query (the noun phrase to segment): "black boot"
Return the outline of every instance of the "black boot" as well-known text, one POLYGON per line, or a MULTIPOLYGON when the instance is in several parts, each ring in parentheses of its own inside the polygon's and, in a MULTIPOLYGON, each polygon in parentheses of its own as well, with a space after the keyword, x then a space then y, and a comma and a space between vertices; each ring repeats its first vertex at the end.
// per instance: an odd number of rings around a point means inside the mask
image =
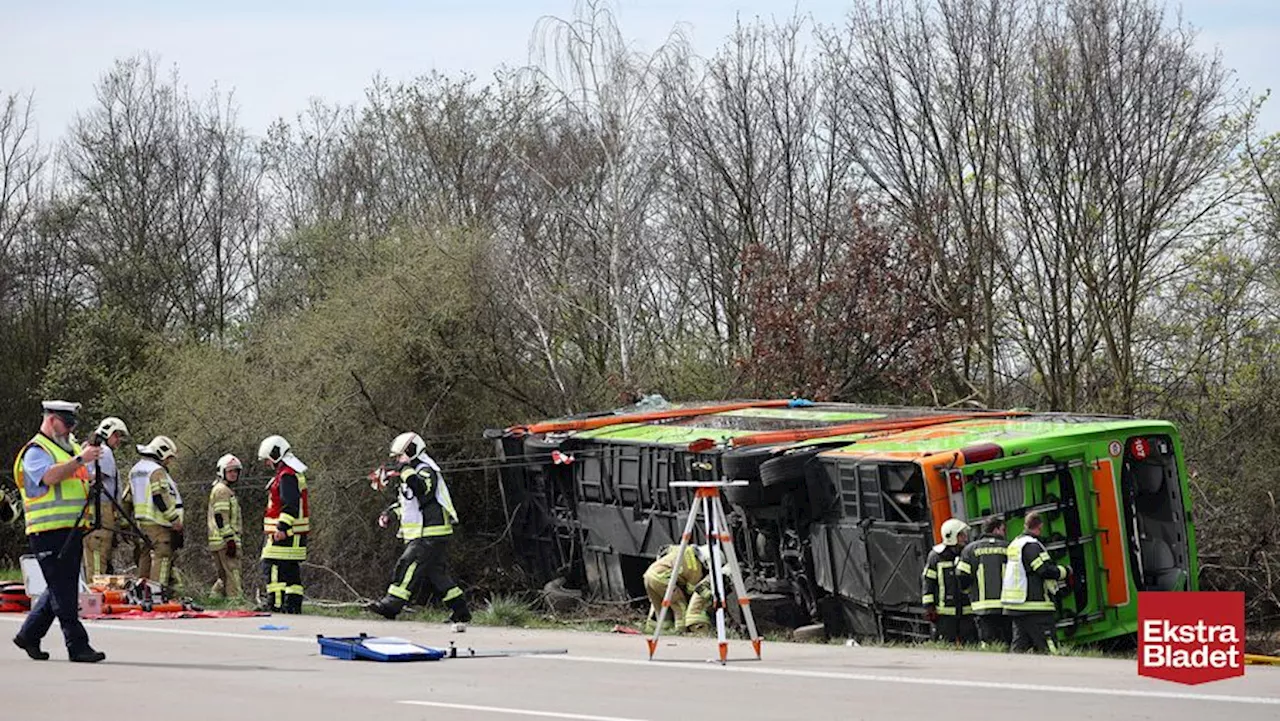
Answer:
POLYGON ((34 660, 48 660, 50 657, 49 653, 41 650, 39 641, 29 641, 18 636, 13 637, 14 644, 25 651, 30 658, 34 660))
POLYGON ((106 657, 104 653, 95 650, 86 644, 85 646, 73 650, 69 648, 69 660, 73 662, 90 663, 94 663, 102 661, 106 657))
POLYGON ((286 594, 284 602, 284 613, 298 615, 302 613, 302 608, 303 596, 300 594, 286 594))
POLYGON ((376 613, 383 616, 388 619, 394 620, 403 608, 405 604, 404 600, 388 595, 381 599, 366 606, 366 610, 376 613))
POLYGON ((450 621, 454 623, 460 623, 465 624, 470 622, 472 618, 469 608, 466 602, 465 596, 459 596, 449 601, 446 605, 451 611, 450 621))

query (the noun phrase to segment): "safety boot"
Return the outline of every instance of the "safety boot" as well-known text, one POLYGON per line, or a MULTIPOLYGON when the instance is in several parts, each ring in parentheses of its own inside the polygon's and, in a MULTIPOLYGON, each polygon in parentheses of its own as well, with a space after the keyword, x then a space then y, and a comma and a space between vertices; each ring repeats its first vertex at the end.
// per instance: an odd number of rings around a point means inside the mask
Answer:
POLYGON ((378 601, 371 603, 366 606, 366 610, 376 613, 390 620, 394 620, 404 607, 405 602, 401 599, 387 595, 378 601))
POLYGON ((100 662, 106 658, 105 653, 98 651, 87 645, 73 650, 69 649, 68 653, 70 662, 91 663, 100 662))
POLYGON ((49 653, 42 650, 39 641, 29 641, 19 636, 15 635, 12 640, 15 645, 24 650, 31 659, 36 660, 48 660, 50 657, 49 653))

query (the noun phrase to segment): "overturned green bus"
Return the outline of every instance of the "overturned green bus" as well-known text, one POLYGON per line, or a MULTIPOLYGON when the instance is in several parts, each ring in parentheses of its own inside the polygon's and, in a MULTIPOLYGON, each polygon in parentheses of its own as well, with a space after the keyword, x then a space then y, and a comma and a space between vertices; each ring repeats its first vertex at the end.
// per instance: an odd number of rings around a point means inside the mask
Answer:
POLYGON ((1057 561, 1072 568, 1080 582, 1058 599, 1060 637, 1080 644, 1133 635, 1137 628, 1138 591, 1198 590, 1198 568, 1190 496, 1180 437, 1171 423, 1143 419, 1045 413, 872 406, 786 399, 724 403, 663 404, 538 422, 489 432, 503 458, 502 482, 518 560, 538 581, 583 590, 590 598, 643 601, 642 573, 661 548, 677 540, 691 500, 690 488, 670 488, 672 480, 747 480, 749 485, 722 490, 754 612, 768 623, 791 628, 820 623, 828 634, 889 639, 929 638, 918 582, 929 548, 939 541, 942 521, 957 516, 975 527, 991 515, 1006 517, 1010 539, 1021 531, 1021 517, 1034 508, 1046 516, 1045 544, 1057 561))

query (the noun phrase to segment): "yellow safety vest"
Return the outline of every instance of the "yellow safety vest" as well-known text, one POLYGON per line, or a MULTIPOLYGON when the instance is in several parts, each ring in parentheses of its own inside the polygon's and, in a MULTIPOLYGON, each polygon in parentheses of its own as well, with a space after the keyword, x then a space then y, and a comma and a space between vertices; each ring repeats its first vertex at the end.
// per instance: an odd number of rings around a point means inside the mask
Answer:
MULTIPOLYGON (((73 477, 52 486, 40 495, 32 497, 27 495, 23 469, 23 459, 28 449, 35 444, 50 454, 55 465, 70 460, 81 451, 79 444, 73 442, 71 453, 43 434, 36 434, 20 451, 14 465, 14 478, 23 501, 27 535, 76 527, 88 496, 88 469, 82 465, 75 473, 73 477)), ((87 513, 78 525, 82 528, 88 527, 90 519, 87 513)))

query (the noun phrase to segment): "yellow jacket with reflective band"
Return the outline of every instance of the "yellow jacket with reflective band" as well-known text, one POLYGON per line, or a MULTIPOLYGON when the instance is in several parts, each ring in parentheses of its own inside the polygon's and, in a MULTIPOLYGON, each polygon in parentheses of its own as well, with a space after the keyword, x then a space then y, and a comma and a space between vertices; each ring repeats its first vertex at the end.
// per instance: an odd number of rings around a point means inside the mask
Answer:
POLYGON ((1058 581, 1066 579, 1067 569, 1053 562, 1047 551, 1038 539, 1025 533, 1009 544, 1002 585, 1001 601, 1005 612, 1012 613, 1056 611, 1052 598, 1059 586, 1058 581))
POLYGON ((677 576, 677 586, 681 588, 690 596, 697 594, 708 595, 711 591, 709 577, 692 545, 686 547, 682 562, 677 570, 676 555, 679 549, 679 545, 671 545, 647 569, 646 574, 663 583, 669 583, 674 569, 677 576))
POLYGON ((149 524, 168 527, 181 520, 181 513, 170 491, 171 480, 167 471, 160 463, 150 457, 143 457, 130 470, 129 479, 135 519, 141 524, 149 524), (154 503, 157 496, 164 500, 165 510, 161 511, 154 503))
POLYGON ((225 547, 227 541, 234 540, 238 545, 241 541, 242 521, 240 506, 234 492, 226 482, 219 480, 214 483, 210 493, 207 516, 208 538, 209 550, 216 551, 225 547), (220 529, 217 524, 216 517, 220 513, 225 524, 220 529))
MULTIPOLYGON (((30 446, 39 446, 51 456, 54 465, 66 462, 80 453, 80 445, 73 443, 70 453, 47 436, 38 433, 20 449, 13 468, 14 478, 23 502, 27 535, 76 527, 88 495, 88 470, 83 464, 72 477, 52 486, 46 486, 47 490, 40 495, 32 497, 27 495, 23 466, 23 458, 30 446)), ((90 519, 87 513, 78 525, 82 528, 87 527, 90 519)))

